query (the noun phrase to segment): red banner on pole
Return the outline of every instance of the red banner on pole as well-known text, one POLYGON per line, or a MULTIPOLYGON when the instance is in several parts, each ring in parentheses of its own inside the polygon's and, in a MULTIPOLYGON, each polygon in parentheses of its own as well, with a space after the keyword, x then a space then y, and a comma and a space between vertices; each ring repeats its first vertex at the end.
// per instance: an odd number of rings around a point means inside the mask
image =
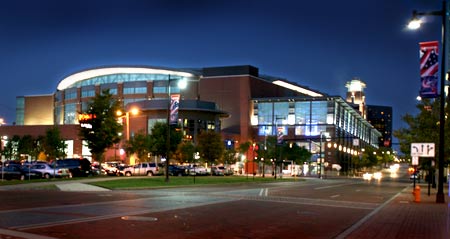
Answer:
POLYGON ((170 124, 177 124, 178 118, 179 103, 180 95, 178 94, 174 94, 170 97, 171 102, 170 103, 170 124))
POLYGON ((438 58, 439 52, 438 41, 434 41, 430 42, 424 42, 420 43, 420 71, 421 81, 420 96, 423 98, 434 98, 438 97, 438 78, 439 62, 438 58))

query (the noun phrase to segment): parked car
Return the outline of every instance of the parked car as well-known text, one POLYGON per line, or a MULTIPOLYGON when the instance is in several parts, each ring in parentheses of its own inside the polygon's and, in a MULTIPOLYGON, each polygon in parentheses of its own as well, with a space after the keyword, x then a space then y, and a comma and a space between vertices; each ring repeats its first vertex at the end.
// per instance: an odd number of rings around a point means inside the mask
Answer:
POLYGON ((169 174, 169 175, 174 176, 186 176, 188 175, 188 171, 187 168, 181 166, 173 165, 169 165, 169 170, 168 168, 169 174))
POLYGON ((126 176, 150 176, 159 175, 163 174, 163 170, 161 170, 161 165, 157 165, 156 163, 152 163, 144 162, 145 163, 141 163, 122 169, 124 170, 120 173, 126 176))
POLYGON ((2 174, 2 178, 7 180, 16 179, 22 180, 29 179, 35 179, 42 178, 42 173, 40 172, 25 168, 23 168, 19 165, 14 164, 10 164, 10 165, 2 167, 0 167, 0 171, 2 174))
POLYGON ((68 178, 72 177, 72 176, 68 168, 58 168, 53 165, 52 165, 45 163, 37 163, 39 164, 31 165, 31 170, 38 171, 42 173, 42 177, 47 178, 45 179, 54 178, 63 178, 68 177, 68 178))
POLYGON ((189 167, 189 174, 192 175, 204 176, 209 174, 209 173, 205 167, 197 165, 192 165, 190 166, 189 167))
POLYGON ((122 163, 117 161, 116 161, 112 161, 110 162, 106 162, 101 164, 102 168, 102 172, 103 172, 107 175, 113 176, 118 174, 118 169, 117 167, 122 163))
POLYGON ((117 165, 117 170, 116 175, 119 176, 125 176, 125 174, 127 170, 127 168, 131 167, 128 165, 119 165, 118 167, 117 165))
POLYGON ((211 174, 215 176, 224 176, 225 174, 225 168, 222 166, 212 166, 211 169, 211 174))
POLYGON ((59 168, 68 168, 73 177, 82 176, 87 176, 92 175, 92 171, 91 164, 89 160, 85 158, 80 159, 78 158, 68 158, 66 159, 56 160, 56 167, 59 168))

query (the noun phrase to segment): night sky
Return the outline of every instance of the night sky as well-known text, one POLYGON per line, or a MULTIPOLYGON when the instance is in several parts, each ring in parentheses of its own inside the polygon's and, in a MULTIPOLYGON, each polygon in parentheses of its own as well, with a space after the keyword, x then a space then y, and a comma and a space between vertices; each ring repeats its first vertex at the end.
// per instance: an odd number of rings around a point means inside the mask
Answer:
POLYGON ((441 30, 441 17, 430 17, 419 31, 406 30, 406 26, 414 10, 425 11, 441 10, 442 1, 438 0, 325 0, 321 1, 251 0, 193 0, 189 1, 163 0, 86 0, 63 1, 59 0, 15 0, 2 2, 0 6, 0 71, 1 77, 0 100, 0 116, 10 125, 15 119, 16 96, 50 94, 54 92, 59 81, 72 73, 94 67, 117 65, 142 65, 181 68, 191 68, 238 65, 252 65, 258 67, 261 74, 277 76, 328 94, 345 97, 345 83, 356 76, 367 83, 366 96, 367 104, 392 106, 394 113, 394 129, 405 126, 400 117, 407 113, 416 114, 416 97, 420 88, 419 67, 419 42, 425 41, 440 40, 441 30))

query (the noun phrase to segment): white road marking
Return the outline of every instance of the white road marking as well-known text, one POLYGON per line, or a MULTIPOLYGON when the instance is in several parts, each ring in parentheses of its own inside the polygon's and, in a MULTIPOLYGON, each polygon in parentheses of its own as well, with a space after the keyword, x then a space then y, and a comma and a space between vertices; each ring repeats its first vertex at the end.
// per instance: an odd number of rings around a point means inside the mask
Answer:
POLYGON ((50 237, 34 234, 23 232, 16 231, 4 229, 0 229, 0 234, 3 235, 18 237, 28 239, 57 239, 53 237, 50 237))
POLYGON ((359 184, 357 183, 347 183, 345 184, 339 184, 327 186, 319 187, 313 189, 315 190, 319 190, 331 188, 338 187, 346 186, 348 185, 359 184))
POLYGON ((268 188, 262 188, 259 193, 259 196, 263 196, 267 197, 268 195, 268 188))

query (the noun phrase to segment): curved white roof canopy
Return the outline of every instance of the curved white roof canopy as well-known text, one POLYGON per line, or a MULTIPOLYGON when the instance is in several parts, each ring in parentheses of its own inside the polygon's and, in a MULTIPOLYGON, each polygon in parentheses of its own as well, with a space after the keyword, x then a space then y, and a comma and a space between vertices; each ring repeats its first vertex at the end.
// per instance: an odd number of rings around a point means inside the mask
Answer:
POLYGON ((152 74, 173 75, 185 77, 193 77, 194 75, 190 73, 186 72, 167 70, 150 68, 136 67, 109 67, 107 68, 101 68, 88 70, 76 73, 69 76, 65 78, 58 84, 57 89, 59 90, 63 90, 78 82, 88 79, 100 76, 116 74, 127 74, 125 73, 134 74, 152 74))

